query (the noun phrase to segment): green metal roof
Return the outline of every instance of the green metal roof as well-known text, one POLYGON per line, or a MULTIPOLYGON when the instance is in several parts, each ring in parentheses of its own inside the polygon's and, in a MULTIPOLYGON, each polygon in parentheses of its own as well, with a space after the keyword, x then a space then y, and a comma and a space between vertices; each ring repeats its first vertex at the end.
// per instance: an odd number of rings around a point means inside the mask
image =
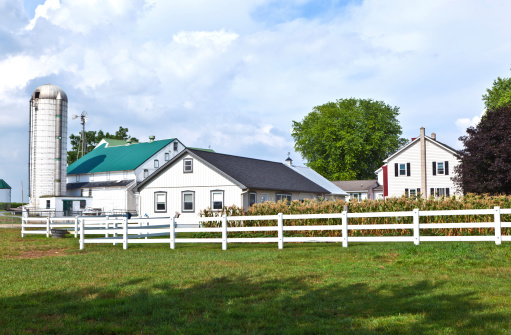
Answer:
POLYGON ((135 143, 131 145, 108 147, 104 143, 70 165, 67 169, 67 174, 76 174, 115 171, 134 170, 146 161, 152 156, 174 140, 175 139, 169 139, 151 142, 135 143))
POLYGON ((208 152, 215 153, 215 151, 211 149, 196 148, 190 147, 186 147, 189 149, 203 151, 208 152))
POLYGON ((0 189, 11 189, 11 187, 2 179, 0 179, 0 189))
POLYGON ((125 145, 127 144, 127 141, 114 139, 109 139, 105 138, 104 140, 108 143, 108 147, 111 147, 125 145))

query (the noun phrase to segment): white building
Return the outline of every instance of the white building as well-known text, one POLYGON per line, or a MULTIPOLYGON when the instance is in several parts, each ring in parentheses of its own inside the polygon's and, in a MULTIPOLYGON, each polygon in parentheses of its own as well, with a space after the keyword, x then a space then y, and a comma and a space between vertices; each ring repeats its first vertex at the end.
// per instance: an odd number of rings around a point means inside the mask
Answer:
POLYGON ((406 196, 413 197, 419 194, 427 198, 431 196, 439 197, 446 196, 459 195, 452 180, 454 169, 460 162, 457 156, 456 150, 436 140, 436 134, 432 133, 431 137, 425 136, 425 130, 422 126, 420 130, 420 136, 414 139, 385 160, 383 166, 375 172, 378 177, 378 181, 383 187, 384 197, 395 197, 406 196))
POLYGON ((30 124, 29 179, 29 192, 30 202, 29 207, 36 210, 40 209, 40 197, 58 197, 66 194, 66 168, 67 164, 66 160, 67 146, 67 97, 64 91, 60 88, 54 85, 42 85, 35 90, 32 95, 30 101, 30 124))
POLYGON ((196 217, 200 211, 209 208, 219 211, 225 206, 235 205, 246 208, 254 204, 268 201, 313 199, 329 195, 331 192, 281 163, 222 154, 188 148, 180 153, 152 175, 137 186, 136 191, 140 196, 140 202, 139 211, 140 215, 157 216, 163 217, 176 215, 196 217))
POLYGON ((351 180, 347 181, 333 181, 331 182, 349 194, 349 199, 356 199, 360 201, 367 199, 374 200, 383 199, 383 193, 384 192, 380 191, 381 185, 375 180, 351 180))
POLYGON ((105 139, 100 142, 96 148, 70 165, 67 169, 67 196, 84 197, 81 203, 81 210, 91 210, 99 212, 113 213, 136 212, 137 206, 137 199, 132 190, 137 184, 145 179, 184 149, 184 145, 177 139, 154 140, 154 136, 150 136, 150 141, 142 143, 132 143, 128 141, 105 139))
POLYGON ((11 203, 11 187, 2 179, 0 179, 0 209, 10 207, 11 203))

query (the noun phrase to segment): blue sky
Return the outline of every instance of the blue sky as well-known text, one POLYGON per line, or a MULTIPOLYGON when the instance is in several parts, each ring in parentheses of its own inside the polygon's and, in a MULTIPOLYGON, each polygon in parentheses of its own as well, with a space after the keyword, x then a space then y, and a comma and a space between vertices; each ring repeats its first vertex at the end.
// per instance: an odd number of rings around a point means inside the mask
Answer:
MULTIPOLYGON (((0 179, 5 179, 13 188, 13 201, 21 201, 21 179, 28 194, 28 100, 37 86, 51 82, 65 90, 69 98, 69 115, 78 114, 85 109, 89 115, 88 129, 114 132, 119 126, 128 127, 132 135, 142 140, 153 134, 158 139, 177 137, 186 145, 194 147, 210 147, 219 152, 283 162, 289 150, 295 162, 301 162, 300 155, 294 152, 291 134, 292 121, 300 121, 315 106, 342 98, 372 98, 400 108, 399 120, 406 138, 416 137, 421 126, 447 144, 459 148, 458 137, 464 134, 466 128, 476 122, 483 109, 482 96, 496 77, 511 77, 511 34, 508 21, 511 5, 508 0, 422 1, 400 0, 333 1, 205 0, 176 1, 152 0, 106 0, 42 1, 0 0, 0 141, 0 179)), ((79 132, 79 121, 68 119, 69 133, 79 132)))

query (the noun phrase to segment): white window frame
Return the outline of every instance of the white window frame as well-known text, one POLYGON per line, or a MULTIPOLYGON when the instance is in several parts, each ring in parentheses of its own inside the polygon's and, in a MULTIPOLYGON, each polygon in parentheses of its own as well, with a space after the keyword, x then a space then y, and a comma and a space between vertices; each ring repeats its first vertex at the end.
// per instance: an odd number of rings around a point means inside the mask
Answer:
POLYGON ((406 165, 406 163, 400 163, 399 166, 399 172, 398 176, 407 176, 406 165), (404 167, 403 169, 401 168, 404 167))
POLYGON ((159 161, 160 160, 156 159, 154 161, 154 167, 155 169, 159 168, 159 161))
POLYGON ((288 193, 277 193, 276 196, 276 202, 281 201, 284 199, 288 200, 289 204, 292 200, 292 194, 288 193))
POLYGON ((195 199, 195 192, 193 191, 182 191, 181 203, 182 205, 182 212, 194 212, 195 210, 195 203, 194 205, 195 199), (191 200, 192 206, 192 208, 190 209, 185 209, 185 195, 191 195, 192 197, 192 202, 191 200))
POLYGON ((80 180, 80 175, 76 175, 75 180, 77 182, 81 181, 80 180))
POLYGON ((160 213, 166 213, 167 211, 167 192, 163 191, 159 191, 154 193, 154 211, 160 213), (163 204, 164 209, 158 209, 158 205, 161 204, 163 204), (161 200, 161 196, 163 196, 164 202, 158 200, 161 200))
POLYGON ((262 193, 261 196, 261 203, 263 203, 269 201, 269 197, 268 193, 262 193))
POLYGON ((167 152, 165 154, 165 161, 169 161, 170 159, 170 154, 171 153, 167 152))
POLYGON ((436 165, 437 165, 436 172, 437 175, 444 175, 445 173, 445 166, 444 162, 437 162, 436 165), (440 164, 443 167, 441 168, 440 169, 440 164))
POLYGON ((147 178, 149 175, 149 173, 148 169, 144 169, 143 172, 143 178, 147 178))
POLYGON ((176 151, 178 151, 178 142, 176 142, 178 141, 174 142, 173 146, 173 150, 176 151))
POLYGON ((186 173, 193 173, 193 159, 191 158, 186 158, 184 159, 183 160, 183 172, 186 173), (189 164, 186 163, 190 162, 189 163, 189 164))
POLYGON ((210 192, 211 204, 211 209, 214 211, 220 211, 223 209, 224 205, 224 191, 222 190, 214 190, 210 192), (221 199, 221 204, 220 208, 215 208, 215 202, 219 202, 220 201, 215 201, 215 195, 220 195, 222 200, 221 199))

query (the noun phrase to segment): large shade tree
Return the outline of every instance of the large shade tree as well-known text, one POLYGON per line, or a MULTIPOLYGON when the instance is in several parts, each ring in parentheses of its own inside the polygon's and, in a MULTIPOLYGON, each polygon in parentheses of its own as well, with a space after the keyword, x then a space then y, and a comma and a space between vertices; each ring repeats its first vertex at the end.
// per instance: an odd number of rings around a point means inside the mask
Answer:
POLYGON ((502 78, 498 77, 494 82, 492 88, 485 90, 488 92, 483 95, 483 99, 485 106, 487 110, 494 110, 501 107, 510 106, 511 104, 511 78, 502 78))
POLYGON ((459 138, 464 144, 464 148, 460 153, 461 162, 455 169, 456 176, 454 177, 454 181, 458 188, 466 193, 511 194, 511 105, 507 105, 493 110, 488 110, 476 127, 471 127, 467 129, 467 135, 459 138))
POLYGON ((293 131, 292 135, 295 141, 295 148, 307 162, 308 166, 330 180, 344 180, 371 179, 375 178, 375 172, 382 164, 384 159, 394 152, 408 141, 401 138, 402 130, 397 119, 399 108, 390 106, 381 101, 375 101, 371 99, 351 99, 342 99, 317 106, 300 122, 293 121, 293 131))

